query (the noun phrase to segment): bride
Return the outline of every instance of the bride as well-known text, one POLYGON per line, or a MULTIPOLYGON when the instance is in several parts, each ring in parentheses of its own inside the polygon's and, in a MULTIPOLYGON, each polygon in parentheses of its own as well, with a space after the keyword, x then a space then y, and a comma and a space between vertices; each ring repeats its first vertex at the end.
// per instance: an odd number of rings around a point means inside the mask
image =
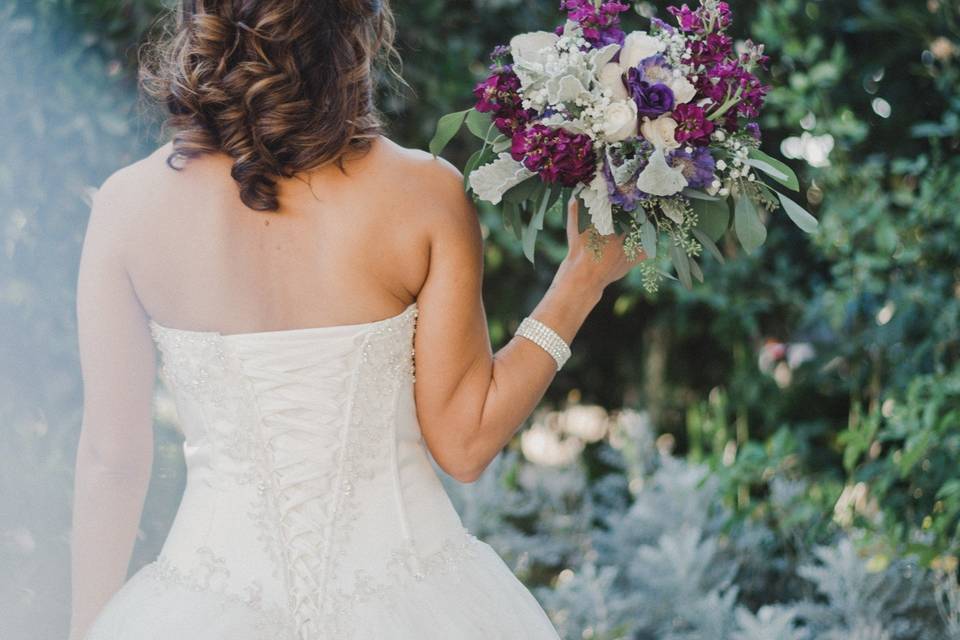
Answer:
POLYGON ((462 189, 462 176, 449 163, 390 142, 371 103, 374 64, 392 48, 393 22, 386 0, 195 0, 181 3, 175 26, 142 67, 146 88, 169 109, 173 141, 111 176, 95 194, 80 265, 77 309, 84 392, 82 432, 77 456, 72 551, 72 640, 545 639, 558 637, 545 612, 494 551, 464 529, 430 462, 461 482, 473 482, 531 413, 569 353, 569 344, 606 287, 635 265, 622 254, 622 237, 609 236, 601 259, 595 259, 579 229, 575 203, 567 211, 568 252, 545 295, 503 348, 492 354, 481 294, 483 242, 475 210, 462 189), (157 559, 125 579, 151 470, 156 346, 161 374, 177 403, 188 481, 175 521, 157 559))

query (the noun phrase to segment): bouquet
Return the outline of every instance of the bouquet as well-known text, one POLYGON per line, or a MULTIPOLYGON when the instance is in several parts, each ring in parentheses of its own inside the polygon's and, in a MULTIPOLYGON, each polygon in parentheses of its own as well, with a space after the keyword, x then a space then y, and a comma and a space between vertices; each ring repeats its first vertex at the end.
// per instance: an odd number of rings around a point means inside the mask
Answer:
POLYGON ((552 32, 540 31, 517 35, 491 53, 490 76, 475 87, 476 106, 441 117, 429 150, 437 156, 463 125, 484 142, 464 167, 465 188, 476 197, 501 207, 504 224, 516 234, 528 259, 533 262, 536 239, 548 210, 575 197, 580 205, 581 232, 592 228, 591 246, 599 253, 605 234, 624 234, 624 249, 632 259, 642 250, 648 258, 641 263, 644 286, 653 292, 663 277, 675 277, 656 264, 668 260, 684 287, 704 278, 697 260, 705 250, 722 262, 716 243, 731 228, 745 252, 754 252, 767 238, 761 212, 782 209, 800 229, 811 233, 817 226, 816 219, 771 184, 794 191, 799 189, 797 177, 786 164, 760 151, 761 132, 757 120, 769 88, 754 74, 768 63, 762 46, 749 41, 736 44, 727 33, 733 18, 727 2, 703 0, 695 7, 669 7, 675 25, 653 17, 648 31, 623 32, 619 16, 630 6, 614 0, 561 0, 568 19, 552 32))

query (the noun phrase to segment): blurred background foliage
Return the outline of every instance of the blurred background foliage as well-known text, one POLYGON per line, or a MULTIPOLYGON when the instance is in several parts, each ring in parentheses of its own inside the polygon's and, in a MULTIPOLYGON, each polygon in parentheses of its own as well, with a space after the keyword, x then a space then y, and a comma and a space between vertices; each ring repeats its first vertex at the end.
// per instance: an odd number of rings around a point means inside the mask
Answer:
MULTIPOLYGON (((542 598, 565 638, 960 638, 960 592, 956 585, 960 505, 960 76, 960 10, 955 0, 745 0, 734 2, 737 36, 764 42, 773 60, 767 80, 774 85, 762 122, 766 150, 785 157, 801 176, 808 206, 822 222, 818 233, 808 238, 786 221, 771 221, 769 242, 752 257, 727 244, 728 264, 705 262, 706 283, 690 291, 667 285, 653 298, 642 291, 637 272, 610 289, 573 344, 573 354, 529 428, 476 486, 452 487, 472 528, 489 537, 542 598), (673 591, 648 575, 661 561, 677 573, 673 591), (691 560, 715 567, 715 575, 693 575, 691 560)), ((92 190, 112 171, 150 152, 161 140, 156 113, 136 96, 136 50, 165 6, 160 0, 0 0, 0 330, 0 576, 0 638, 62 638, 68 610, 68 558, 72 465, 81 412, 74 311, 76 269, 92 190)), ((406 87, 385 87, 380 98, 394 140, 424 149, 439 115, 469 106, 471 86, 485 75, 487 51, 516 32, 552 27, 560 18, 553 0, 412 0, 395 6, 406 87)), ((480 206, 487 241, 485 299, 494 346, 503 344, 546 287, 563 252, 561 215, 553 216, 534 269, 494 211, 480 206)), ((176 507, 184 475, 170 400, 158 389, 158 458, 132 571, 156 555, 176 507)), ((625 26, 644 29, 646 16, 665 15, 665 2, 638 2, 625 26)), ((446 151, 460 167, 475 146, 463 133, 446 151)))

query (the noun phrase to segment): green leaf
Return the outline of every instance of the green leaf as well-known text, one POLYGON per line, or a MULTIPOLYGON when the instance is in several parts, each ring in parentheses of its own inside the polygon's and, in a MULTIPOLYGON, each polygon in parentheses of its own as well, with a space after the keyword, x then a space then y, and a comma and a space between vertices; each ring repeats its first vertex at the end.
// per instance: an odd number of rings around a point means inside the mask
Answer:
POLYGON ((692 289, 692 284, 690 268, 688 256, 679 245, 675 236, 673 236, 670 246, 671 261, 682 285, 687 289, 692 289))
POLYGON ((481 148, 473 153, 469 158, 463 169, 463 177, 464 187, 466 191, 470 191, 469 182, 470 173, 483 163, 482 159, 486 154, 487 149, 481 148))
POLYGON ((590 228, 591 222, 590 216, 586 206, 580 194, 579 190, 576 196, 578 207, 578 233, 582 234, 584 232, 589 228, 590 228))
POLYGON ((717 196, 712 196, 702 191, 687 187, 682 190, 682 195, 683 195, 691 199, 710 201, 718 201, 722 199, 717 196))
POLYGON ((697 228, 701 230, 713 240, 719 239, 726 231, 730 222, 730 212, 729 205, 726 200, 709 201, 703 200, 691 200, 690 204, 697 217, 697 228))
POLYGON ((688 256, 689 269, 694 278, 697 279, 700 283, 704 283, 704 276, 702 271, 697 262, 692 258, 688 256))
POLYGON ((735 216, 734 225, 737 236, 746 253, 752 253, 763 244, 766 238, 766 229, 759 217, 756 206, 751 199, 741 193, 735 200, 735 216))
POLYGON ((810 213, 791 199, 778 192, 779 199, 786 213, 795 224, 803 231, 807 233, 811 233, 817 229, 819 223, 810 213))
POLYGON ((552 196, 550 187, 548 185, 538 193, 537 205, 537 209, 530 222, 524 230, 522 238, 523 251, 528 260, 532 263, 534 263, 536 237, 539 231, 543 229, 544 216, 547 209, 549 200, 552 196))
POLYGON ((474 135, 481 140, 486 141, 491 132, 496 130, 492 125, 492 121, 489 113, 479 112, 474 108, 470 108, 466 115, 465 122, 468 130, 474 135))
POLYGON ((513 202, 504 202, 503 207, 503 221, 505 226, 513 232, 518 241, 522 241, 524 228, 520 211, 520 205, 513 202))
POLYGON ((794 171, 787 165, 781 161, 757 149, 751 149, 748 154, 749 158, 748 163, 753 166, 762 171, 779 183, 794 191, 799 191, 799 181, 794 171))
POLYGON ((640 226, 641 242, 648 259, 655 259, 657 254, 658 234, 656 227, 645 214, 640 226))
POLYGON ((493 152, 498 153, 508 150, 512 144, 512 139, 502 134, 490 141, 490 144, 493 152))
POLYGON ((721 263, 725 262, 724 256, 709 235, 699 228, 693 228, 691 231, 694 236, 707 250, 711 254, 721 263))
POLYGON ((438 120, 435 133, 429 144, 429 149, 434 157, 438 156, 460 129, 467 115, 473 108, 444 115, 438 120))
POLYGON ((533 175, 528 178, 508 189, 504 194, 502 200, 521 203, 533 197, 543 185, 538 175, 533 175))

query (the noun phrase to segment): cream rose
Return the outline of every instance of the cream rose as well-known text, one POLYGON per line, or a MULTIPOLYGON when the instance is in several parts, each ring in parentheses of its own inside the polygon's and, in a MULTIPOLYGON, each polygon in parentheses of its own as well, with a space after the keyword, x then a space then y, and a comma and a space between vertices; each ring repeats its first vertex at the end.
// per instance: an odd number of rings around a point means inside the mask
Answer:
POLYGON ((620 53, 620 66, 625 70, 635 66, 642 60, 665 50, 665 44, 660 40, 650 35, 643 31, 635 31, 626 36, 623 47, 620 53))
POLYGON ((681 104, 689 102, 696 94, 696 88, 684 77, 678 76, 671 79, 668 85, 673 92, 676 104, 681 104))
POLYGON ((637 105, 632 99, 614 101, 605 109, 603 121, 603 134, 608 142, 617 142, 637 134, 637 105))
POLYGON ((644 138, 656 147, 664 149, 674 149, 680 146, 675 137, 675 132, 678 125, 674 119, 665 115, 663 115, 654 120, 646 118, 640 126, 640 130, 644 138))
POLYGON ((626 100, 629 96, 621 77, 623 70, 618 63, 608 62, 601 69, 598 75, 598 79, 601 86, 607 90, 613 100, 626 100))
POLYGON ((556 34, 543 31, 538 31, 516 35, 510 41, 511 55, 516 63, 524 63, 543 64, 546 60, 546 49, 554 46, 559 38, 556 34))

